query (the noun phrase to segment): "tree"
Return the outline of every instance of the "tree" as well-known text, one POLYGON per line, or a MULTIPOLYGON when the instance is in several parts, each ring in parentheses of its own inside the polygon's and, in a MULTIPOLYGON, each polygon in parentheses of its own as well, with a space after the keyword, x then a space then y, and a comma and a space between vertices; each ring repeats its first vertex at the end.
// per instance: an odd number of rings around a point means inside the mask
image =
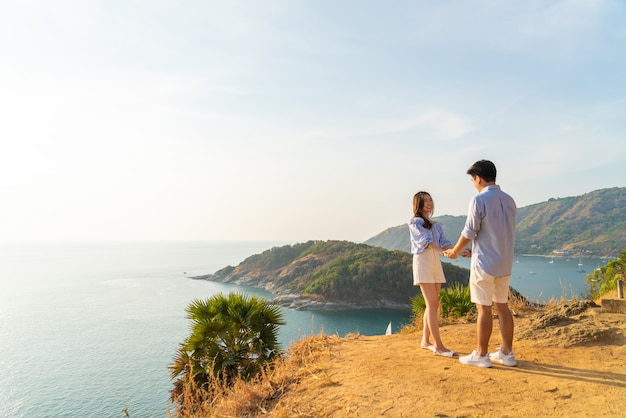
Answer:
POLYGON ((187 319, 191 320, 191 333, 180 346, 170 366, 171 378, 176 380, 171 394, 173 402, 180 402, 186 386, 196 388, 208 394, 215 388, 208 387, 217 382, 231 384, 236 377, 248 379, 256 375, 262 366, 281 354, 277 337, 279 325, 285 325, 280 307, 270 302, 238 293, 232 293, 225 296, 220 293, 205 300, 195 299, 186 307, 187 319))
POLYGON ((619 279, 626 280, 626 250, 623 250, 620 257, 617 259, 609 261, 606 265, 600 268, 596 269, 593 273, 586 276, 586 280, 590 288, 590 294, 591 298, 595 299, 612 290, 616 289, 617 281, 619 279))

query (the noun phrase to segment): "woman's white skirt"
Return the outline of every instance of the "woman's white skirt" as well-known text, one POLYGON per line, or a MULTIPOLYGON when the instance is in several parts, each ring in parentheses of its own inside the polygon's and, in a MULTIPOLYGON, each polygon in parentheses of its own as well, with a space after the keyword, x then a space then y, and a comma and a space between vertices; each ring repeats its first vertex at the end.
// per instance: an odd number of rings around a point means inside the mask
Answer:
POLYGON ((422 254, 413 254, 413 277, 414 285, 418 285, 422 283, 444 283, 446 282, 439 254, 438 254, 432 249, 427 248, 422 254))

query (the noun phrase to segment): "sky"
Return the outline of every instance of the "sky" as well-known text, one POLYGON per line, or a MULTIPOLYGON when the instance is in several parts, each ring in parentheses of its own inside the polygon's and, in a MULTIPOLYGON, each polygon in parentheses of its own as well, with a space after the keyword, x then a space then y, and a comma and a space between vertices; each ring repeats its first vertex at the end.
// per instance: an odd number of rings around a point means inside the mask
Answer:
POLYGON ((362 242, 390 227, 406 223, 412 216, 412 196, 419 190, 429 191, 435 203, 435 215, 464 215, 475 191, 465 170, 476 160, 489 158, 498 168, 497 183, 523 207, 553 198, 582 195, 594 190, 626 185, 626 3, 619 1, 476 1, 158 1, 0 1, 0 240, 279 240, 296 242, 334 239, 362 242))

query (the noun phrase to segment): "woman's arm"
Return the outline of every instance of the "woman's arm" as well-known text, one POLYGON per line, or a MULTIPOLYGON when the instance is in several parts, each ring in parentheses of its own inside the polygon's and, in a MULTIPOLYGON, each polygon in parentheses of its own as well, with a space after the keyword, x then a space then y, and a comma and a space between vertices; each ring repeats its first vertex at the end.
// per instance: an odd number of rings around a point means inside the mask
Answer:
POLYGON ((424 251, 432 242, 432 234, 427 230, 423 226, 423 219, 419 218, 412 218, 408 224, 410 233, 411 245, 411 253, 418 254, 424 251))
POLYGON ((437 245, 433 242, 432 242, 428 244, 427 248, 429 248, 433 250, 438 254, 444 253, 443 252, 444 250, 451 247, 452 246, 442 248, 437 245))
POLYGON ((438 237, 437 249, 433 248, 436 251, 441 254, 444 251, 449 249, 453 247, 451 242, 446 236, 444 232, 443 224, 436 222, 432 227, 436 229, 438 237))

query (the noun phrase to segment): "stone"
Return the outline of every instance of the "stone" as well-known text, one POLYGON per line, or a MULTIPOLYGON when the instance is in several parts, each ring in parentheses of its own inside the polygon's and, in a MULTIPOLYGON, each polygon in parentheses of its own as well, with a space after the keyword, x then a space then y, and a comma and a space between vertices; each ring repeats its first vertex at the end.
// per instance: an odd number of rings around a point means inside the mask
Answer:
POLYGON ((622 298, 606 298, 601 300, 602 312, 613 313, 619 313, 626 314, 626 299, 622 298))

